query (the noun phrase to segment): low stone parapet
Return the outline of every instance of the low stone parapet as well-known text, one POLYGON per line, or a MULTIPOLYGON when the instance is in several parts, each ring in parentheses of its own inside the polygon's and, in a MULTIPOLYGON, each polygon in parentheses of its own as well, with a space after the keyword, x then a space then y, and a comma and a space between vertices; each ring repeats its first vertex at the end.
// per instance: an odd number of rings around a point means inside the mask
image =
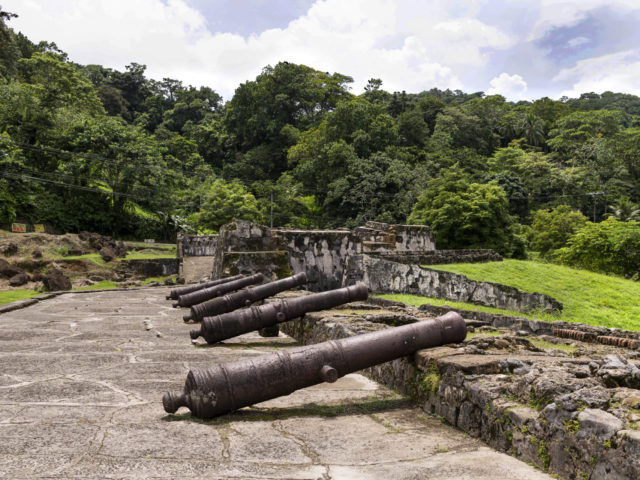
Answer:
MULTIPOLYGON (((369 377, 412 398, 426 411, 484 441, 493 448, 506 452, 566 479, 585 478, 640 479, 640 433, 637 429, 640 421, 640 371, 628 351, 602 346, 587 352, 588 345, 579 348, 582 355, 570 355, 559 349, 540 349, 526 337, 486 335, 470 338, 463 343, 418 351, 413 357, 395 360, 363 371, 369 377)), ((392 305, 358 315, 357 309, 367 307, 346 305, 334 314, 330 311, 307 314, 304 318, 282 324, 282 330, 305 344, 352 336, 388 327, 385 323, 396 324, 395 316, 402 322, 421 319, 419 310, 392 305), (367 315, 383 322, 368 322, 367 315)))

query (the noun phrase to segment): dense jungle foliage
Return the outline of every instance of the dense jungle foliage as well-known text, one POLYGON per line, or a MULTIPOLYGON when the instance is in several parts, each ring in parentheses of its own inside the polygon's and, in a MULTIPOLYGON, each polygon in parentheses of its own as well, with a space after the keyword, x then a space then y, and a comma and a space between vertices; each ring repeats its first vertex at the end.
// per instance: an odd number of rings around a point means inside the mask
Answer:
POLYGON ((638 271, 638 225, 640 193, 640 97, 622 93, 584 94, 577 99, 508 102, 500 95, 433 89, 415 94, 384 91, 381 80, 372 78, 361 96, 350 93, 351 77, 285 62, 265 67, 257 79, 241 84, 227 103, 211 87, 191 87, 176 79, 153 80, 145 76, 145 65, 130 63, 123 72, 96 65, 76 65, 53 43, 32 41, 8 27, 13 14, 0 12, 0 225, 20 221, 49 224, 62 233, 88 230, 125 237, 173 239, 177 231, 214 231, 233 218, 299 228, 351 227, 370 220, 398 223, 408 222, 431 224, 440 248, 489 247, 509 256, 522 257, 532 248, 553 259, 626 274, 638 271), (602 235, 623 239, 625 245, 611 249, 611 255, 635 256, 635 266, 610 268, 610 257, 589 261, 581 257, 598 254, 602 235), (610 216, 606 227, 596 227, 610 216))

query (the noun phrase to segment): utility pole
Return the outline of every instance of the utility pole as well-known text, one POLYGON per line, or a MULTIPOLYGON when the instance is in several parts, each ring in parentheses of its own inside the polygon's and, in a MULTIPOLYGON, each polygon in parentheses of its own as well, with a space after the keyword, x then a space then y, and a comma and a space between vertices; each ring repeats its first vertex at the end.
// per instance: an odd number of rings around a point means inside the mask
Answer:
POLYGON ((596 196, 599 195, 603 195, 606 193, 601 191, 602 192, 589 192, 586 194, 592 196, 593 200, 593 223, 596 223, 596 196))

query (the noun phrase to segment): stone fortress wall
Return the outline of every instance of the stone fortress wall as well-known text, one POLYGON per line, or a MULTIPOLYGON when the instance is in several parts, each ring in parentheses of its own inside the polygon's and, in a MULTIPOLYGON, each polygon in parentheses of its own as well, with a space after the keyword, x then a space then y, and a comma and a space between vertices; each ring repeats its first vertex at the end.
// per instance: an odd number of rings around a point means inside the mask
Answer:
POLYGON ((543 294, 522 292, 512 287, 493 283, 473 281, 462 275, 431 269, 424 265, 469 262, 501 261, 502 257, 492 250, 437 250, 434 237, 429 227, 422 225, 393 225, 377 222, 369 222, 352 230, 301 230, 269 227, 245 221, 235 221, 222 227, 218 236, 183 236, 179 241, 179 256, 199 255, 203 252, 210 254, 213 278, 238 274, 262 273, 271 280, 305 271, 310 280, 306 287, 309 291, 323 291, 353 284, 361 280, 375 293, 404 293, 435 297, 518 311, 540 310, 557 312, 563 308, 559 302, 543 294))

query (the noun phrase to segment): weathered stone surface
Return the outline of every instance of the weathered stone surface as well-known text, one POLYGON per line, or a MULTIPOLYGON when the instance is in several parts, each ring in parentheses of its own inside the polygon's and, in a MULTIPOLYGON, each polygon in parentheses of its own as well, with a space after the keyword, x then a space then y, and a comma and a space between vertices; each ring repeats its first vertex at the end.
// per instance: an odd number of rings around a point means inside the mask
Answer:
POLYGON ((577 419, 580 425, 579 435, 589 438, 593 435, 600 440, 605 440, 610 438, 620 430, 622 430, 624 426, 623 422, 613 415, 600 409, 586 409, 578 413, 577 419))
POLYGON ((62 272, 56 269, 54 269, 45 275, 42 281, 44 286, 46 290, 50 291, 71 290, 72 286, 71 282, 69 278, 62 274, 62 272))
POLYGON ((16 266, 11 264, 4 259, 0 259, 0 276, 6 278, 10 278, 14 276, 19 274, 24 273, 23 270, 16 266))
POLYGON ((109 262, 116 258, 116 253, 113 248, 112 248, 108 246, 107 246, 100 248, 99 253, 101 257, 105 262, 109 262))
POLYGON ((9 285, 14 287, 19 286, 21 286, 25 284, 29 281, 29 277, 27 274, 23 273, 18 273, 20 274, 15 275, 9 279, 9 285))
POLYGON ((15 242, 10 242, 10 243, 0 246, 0 254, 1 254, 5 256, 10 256, 14 255, 18 253, 18 246, 15 242))

